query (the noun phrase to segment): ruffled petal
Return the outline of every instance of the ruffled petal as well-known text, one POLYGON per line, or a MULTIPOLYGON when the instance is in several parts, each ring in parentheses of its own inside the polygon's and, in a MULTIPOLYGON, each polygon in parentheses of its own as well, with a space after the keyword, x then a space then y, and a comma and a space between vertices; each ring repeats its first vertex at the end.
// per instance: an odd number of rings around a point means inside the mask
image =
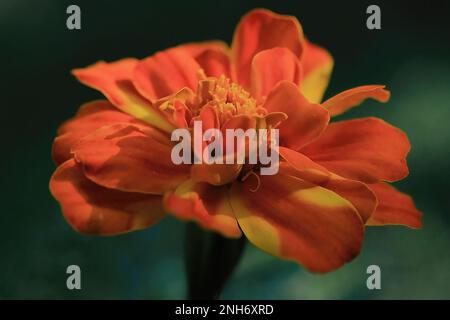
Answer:
POLYGON ((54 141, 52 149, 52 155, 54 160, 58 165, 71 158, 71 148, 79 139, 103 126, 121 122, 134 122, 139 120, 127 114, 118 110, 112 104, 105 100, 96 100, 82 105, 74 118, 67 121, 60 126, 58 130, 58 136, 54 141))
POLYGON ((344 91, 325 101, 322 105, 329 110, 331 116, 337 116, 354 107, 357 106, 366 100, 370 98, 380 102, 384 103, 388 101, 390 97, 390 91, 383 89, 386 87, 383 85, 364 85, 366 86, 361 86, 344 91))
POLYGON ((367 223, 367 225, 373 226, 390 225, 403 225, 412 228, 421 228, 422 224, 422 213, 416 208, 412 199, 410 196, 397 190, 392 186, 386 183, 371 184, 370 187, 376 194, 379 203, 377 209, 367 223))
POLYGON ((298 58, 288 48, 274 48, 259 52, 255 56, 252 63, 251 86, 251 90, 252 96, 259 100, 268 94, 273 87, 283 80, 286 80, 292 82, 297 85, 300 85, 302 73, 300 62, 298 58))
POLYGON ((301 85, 302 94, 312 103, 320 103, 327 88, 332 71, 334 63, 332 56, 328 51, 306 40, 303 44, 304 49, 301 61, 303 72, 303 79, 301 85))
POLYGON ((212 186, 207 183, 197 183, 191 180, 187 180, 178 187, 175 191, 171 191, 165 194, 164 199, 164 204, 166 211, 183 220, 197 221, 204 228, 218 232, 227 237, 238 238, 242 235, 229 203, 227 187, 216 187, 212 186))
POLYGON ((280 15, 265 9, 255 9, 244 16, 236 28, 232 44, 232 71, 234 80, 247 89, 250 89, 250 82, 251 64, 254 56, 260 51, 277 47, 284 47, 292 51, 296 57, 300 57, 302 53, 303 31, 298 21, 295 17, 291 16, 280 15))
POLYGON ((383 180, 390 182, 400 180, 408 175, 408 169, 406 161, 406 157, 410 149, 410 144, 404 132, 380 119, 376 118, 359 118, 361 119, 350 120, 331 123, 320 138, 300 151, 314 161, 331 171, 341 176, 351 179, 371 183, 383 180))
POLYGON ((102 61, 85 68, 73 70, 73 73, 80 82, 103 93, 114 106, 138 119, 146 122, 166 132, 171 132, 174 127, 164 116, 160 111, 152 107, 151 103, 139 94, 132 82, 132 73, 139 60, 128 58, 111 63, 107 63, 102 61))
POLYGON ((268 176, 261 176, 258 183, 253 176, 243 182, 234 182, 231 189, 231 205, 241 228, 246 237, 256 246, 278 257, 297 261, 313 272, 327 272, 338 268, 358 255, 361 248, 364 231, 363 223, 352 204, 333 192, 295 177, 286 174, 281 167, 278 175, 268 176))
POLYGON ((162 194, 167 191, 175 188, 182 182, 188 178, 190 166, 182 164, 176 166, 171 159, 172 144, 165 135, 154 129, 133 125, 120 123, 115 125, 103 127, 80 140, 72 149, 76 161, 80 163, 87 178, 102 186, 123 191, 156 194, 162 194))
POLYGON ((311 103, 303 97, 296 85, 287 81, 282 81, 270 92, 263 106, 269 112, 283 112, 289 117, 279 125, 280 135, 280 144, 291 149, 297 150, 314 140, 324 131, 328 124, 329 120, 329 115, 328 111, 318 104, 311 103))
POLYGON ((146 228, 156 223, 164 216, 164 212, 162 208, 162 196, 149 195, 134 193, 124 192, 108 189, 97 185, 89 180, 84 176, 81 167, 72 159, 64 163, 56 170, 51 179, 50 184, 50 189, 53 195, 60 203, 64 216, 74 229, 82 233, 104 235, 113 235, 146 228))

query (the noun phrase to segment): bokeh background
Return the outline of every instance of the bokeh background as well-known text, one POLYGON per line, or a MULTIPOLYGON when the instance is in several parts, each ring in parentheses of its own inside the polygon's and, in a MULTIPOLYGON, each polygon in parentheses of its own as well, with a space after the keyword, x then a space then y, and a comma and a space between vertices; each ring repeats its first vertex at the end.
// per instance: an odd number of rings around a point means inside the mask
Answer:
POLYGON ((72 68, 85 66, 101 59, 110 61, 129 56, 142 58, 159 50, 185 42, 213 39, 231 40, 234 28, 241 16, 254 7, 264 7, 299 18, 309 38, 329 49, 335 58, 336 65, 326 97, 360 84, 383 83, 393 92, 389 104, 369 102, 347 114, 346 118, 373 115, 387 120, 407 132, 413 146, 409 158, 411 176, 396 186, 414 196, 417 205, 424 213, 424 227, 419 232, 398 226, 368 229, 362 254, 355 260, 338 271, 325 275, 310 274, 294 263, 278 260, 249 245, 237 269, 224 290, 222 298, 284 299, 450 299, 450 159, 450 21, 449 1, 425 1, 414 4, 408 1, 372 1, 382 8, 382 30, 372 31, 365 28, 367 1, 193 1, 129 1, 1 0, 0 4, 1 128, 0 298, 15 299, 61 298, 68 299, 110 298, 117 299, 176 299, 185 297, 185 279, 183 266, 184 224, 169 217, 152 229, 111 238, 89 237, 76 234, 63 219, 59 207, 48 192, 48 181, 55 167, 50 156, 52 140, 59 124, 73 115, 81 103, 100 97, 98 93, 79 84, 69 73, 72 68), (66 267, 73 263, 82 268, 82 291, 66 290, 66 267), (66 29, 66 7, 71 4, 80 5, 82 14, 82 30, 72 31, 66 29), (366 267, 373 263, 382 268, 382 291, 366 289, 366 267))

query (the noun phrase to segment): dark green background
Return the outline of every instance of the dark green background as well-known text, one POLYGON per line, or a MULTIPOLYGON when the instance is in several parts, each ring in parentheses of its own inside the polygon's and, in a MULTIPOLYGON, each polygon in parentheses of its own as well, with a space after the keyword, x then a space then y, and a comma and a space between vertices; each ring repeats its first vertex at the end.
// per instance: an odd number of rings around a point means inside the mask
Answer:
POLYGON ((362 253, 355 261, 336 272, 325 275, 312 275, 294 263, 278 260, 249 245, 237 270, 225 289, 223 298, 318 298, 369 299, 450 298, 450 199, 449 195, 450 81, 449 1, 429 1, 413 4, 409 1, 374 1, 382 8, 382 31, 368 31, 365 26, 367 1, 275 1, 271 2, 239 1, 78 1, 42 1, 4 0, 0 2, 1 160, 0 298, 183 298, 186 291, 182 259, 184 225, 170 217, 152 229, 117 237, 106 238, 82 236, 74 232, 63 219, 58 205, 48 192, 48 181, 54 169, 50 154, 52 140, 59 124, 74 114, 81 103, 100 97, 98 93, 79 84, 69 73, 72 68, 85 66, 101 59, 109 61, 128 56, 142 58, 158 50, 185 42, 212 39, 231 40, 234 27, 243 14, 253 7, 265 7, 298 17, 310 39, 328 48, 335 58, 336 65, 326 97, 359 84, 384 83, 392 90, 392 100, 386 105, 368 102, 345 117, 376 115, 407 131, 413 147, 409 159, 411 175, 398 185, 400 189, 411 194, 424 214, 424 227, 419 232, 400 227, 369 228, 362 253), (66 268, 71 263, 82 267, 82 291, 70 291, 65 288, 66 268), (382 268, 382 291, 369 291, 366 287, 366 267, 375 263, 382 268), (82 12, 82 31, 66 30, 66 7, 70 4, 79 4, 82 12))

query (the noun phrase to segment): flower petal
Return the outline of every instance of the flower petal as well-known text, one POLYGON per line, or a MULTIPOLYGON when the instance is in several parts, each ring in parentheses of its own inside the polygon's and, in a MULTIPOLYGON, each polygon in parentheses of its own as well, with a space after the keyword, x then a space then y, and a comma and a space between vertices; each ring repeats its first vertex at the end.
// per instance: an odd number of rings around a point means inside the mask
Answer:
POLYGON ((331 116, 337 116, 354 107, 357 106, 367 99, 370 98, 374 99, 380 102, 387 102, 390 97, 390 92, 384 89, 386 87, 383 85, 364 85, 366 86, 361 86, 344 91, 325 101, 322 105, 329 110, 331 116))
POLYGON ((297 150, 317 138, 325 129, 329 121, 329 115, 328 111, 319 105, 310 103, 304 98, 295 84, 287 81, 282 81, 270 92, 263 106, 269 113, 278 111, 287 114, 288 118, 279 125, 280 135, 280 144, 291 149, 297 150))
MULTIPOLYGON (((223 158, 223 164, 211 163, 213 164, 202 163, 193 165, 191 171, 191 178, 197 182, 207 182, 213 185, 218 186, 230 183, 236 179, 240 173, 243 166, 242 164, 237 163, 236 156, 237 152, 243 151, 246 145, 239 145, 237 140, 235 137, 234 144, 234 154, 227 154, 227 149, 226 140, 223 142, 222 147, 224 151, 223 158), (233 163, 227 164, 227 157, 235 158, 234 159, 233 163)), ((223 125, 221 129, 223 137, 225 137, 227 129, 233 129, 231 130, 241 129, 245 132, 248 128, 255 128, 256 124, 255 118, 245 115, 238 115, 226 121, 223 125)), ((207 109, 202 110, 202 115, 204 114, 203 124, 207 127, 212 125, 216 122, 209 118, 208 115, 213 113, 207 109)), ((246 144, 249 142, 246 139, 246 144)))
POLYGON ((105 125, 108 125, 119 122, 129 122, 138 121, 138 120, 127 114, 118 110, 110 103, 106 100, 96 100, 82 105, 75 117, 67 121, 60 126, 58 130, 58 136, 54 141, 52 149, 52 155, 54 160, 58 165, 71 158, 71 148, 79 139, 105 125))
POLYGON ((333 192, 300 179, 285 174, 282 167, 277 175, 269 176, 261 176, 259 186, 255 192, 256 183, 252 176, 243 182, 234 182, 231 189, 231 205, 242 230, 251 243, 276 256, 297 261, 313 272, 327 272, 335 269, 350 261, 359 254, 363 238, 364 230, 362 221, 355 209, 349 202, 333 192))
POLYGON ((280 146, 279 150, 280 154, 295 171, 288 174, 310 182, 334 192, 349 201, 357 210, 363 221, 366 222, 373 214, 377 206, 377 198, 370 188, 365 184, 359 181, 346 179, 330 172, 323 167, 319 165, 300 153, 280 146))
POLYGON ((332 56, 328 51, 312 43, 305 39, 303 45, 304 49, 301 61, 303 72, 303 79, 301 85, 301 92, 310 102, 317 103, 321 102, 326 89, 327 88, 332 71, 334 63, 332 56))
POLYGON ((224 74, 227 78, 231 78, 230 67, 230 60, 229 53, 230 49, 228 48, 227 44, 221 41, 211 41, 207 42, 192 43, 180 46, 181 47, 189 52, 199 65, 205 72, 208 77, 219 77, 224 74))
POLYGON ((133 77, 133 82, 137 89, 143 96, 151 101, 170 95, 180 90, 185 87, 196 90, 199 79, 199 71, 201 68, 192 56, 185 50, 180 47, 175 47, 157 53, 139 62, 134 70, 133 77))
POLYGON ((105 235, 113 235, 146 228, 158 222, 164 215, 161 196, 147 195, 135 193, 129 193, 108 189, 97 185, 86 178, 83 174, 81 169, 72 158, 58 167, 52 177, 50 183, 50 189, 53 195, 60 203, 64 216, 74 229, 81 233, 105 235))
POLYGON ((166 191, 173 189, 183 181, 188 178, 190 166, 184 165, 175 165, 171 159, 172 144, 165 135, 152 128, 121 123, 110 126, 103 127, 82 139, 73 147, 72 152, 76 161, 81 163, 86 177, 98 184, 108 188, 117 189, 122 191, 155 194, 162 194, 166 191))
POLYGON ((386 183, 371 184, 370 187, 376 194, 379 203, 377 209, 367 223, 367 225, 373 226, 388 225, 403 225, 412 228, 421 228, 422 224, 422 213, 416 208, 412 199, 410 196, 397 190, 392 186, 386 183))
POLYGON ((164 205, 166 210, 171 213, 179 219, 195 221, 205 228, 218 232, 227 237, 236 238, 240 237, 241 233, 229 203, 227 187, 216 187, 212 186, 207 183, 197 183, 191 180, 188 180, 183 183, 174 191, 167 192, 164 197, 164 205))
POLYGON ((300 84, 302 72, 299 59, 288 48, 274 48, 259 52, 254 57, 252 62, 251 85, 251 90, 252 96, 259 100, 268 94, 272 88, 282 80, 286 80, 294 83, 298 85, 300 84))
POLYGON ((236 28, 232 44, 232 72, 236 81, 247 89, 250 89, 250 80, 251 64, 254 56, 260 51, 277 47, 284 47, 291 50, 296 57, 300 57, 302 53, 303 31, 298 21, 295 17, 291 16, 280 15, 265 9, 255 9, 244 16, 236 28))
POLYGON ((151 103, 139 94, 131 81, 133 71, 138 61, 138 60, 129 58, 120 60, 112 63, 108 63, 101 61, 88 67, 80 69, 76 69, 72 71, 80 82, 90 87, 100 91, 106 96, 111 103, 121 110, 166 132, 171 132, 174 127, 168 122, 160 111, 152 107, 151 103))
POLYGON ((406 156, 410 149, 410 144, 404 132, 380 119, 376 118, 359 118, 361 119, 350 120, 331 123, 320 138, 300 151, 314 161, 331 171, 341 176, 351 179, 371 183, 383 180, 392 182, 402 179, 408 175, 408 169, 406 161, 406 156))

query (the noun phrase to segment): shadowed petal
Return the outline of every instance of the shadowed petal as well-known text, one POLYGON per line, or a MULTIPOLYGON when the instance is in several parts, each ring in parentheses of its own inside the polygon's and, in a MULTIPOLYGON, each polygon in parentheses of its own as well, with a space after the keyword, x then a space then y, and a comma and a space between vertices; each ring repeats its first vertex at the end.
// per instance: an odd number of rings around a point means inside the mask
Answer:
POLYGON ((204 42, 192 43, 180 46, 181 47, 189 52, 202 69, 204 70, 206 75, 210 77, 219 77, 224 74, 227 78, 231 78, 230 71, 230 50, 225 42, 217 41, 210 41, 208 42, 204 42))
POLYGON ((205 228, 218 232, 227 237, 236 238, 240 237, 241 233, 229 203, 227 187, 216 187, 212 186, 207 183, 197 183, 191 180, 187 180, 178 187, 175 191, 166 193, 164 197, 164 205, 166 210, 178 218, 184 220, 190 220, 195 221, 205 228))
POLYGON ((162 196, 147 195, 135 193, 129 193, 105 188, 97 185, 86 178, 81 169, 72 158, 61 165, 52 176, 50 183, 50 189, 53 195, 60 203, 64 216, 74 229, 82 233, 104 235, 113 235, 146 228, 157 222, 164 216, 164 212, 162 208, 162 196))

